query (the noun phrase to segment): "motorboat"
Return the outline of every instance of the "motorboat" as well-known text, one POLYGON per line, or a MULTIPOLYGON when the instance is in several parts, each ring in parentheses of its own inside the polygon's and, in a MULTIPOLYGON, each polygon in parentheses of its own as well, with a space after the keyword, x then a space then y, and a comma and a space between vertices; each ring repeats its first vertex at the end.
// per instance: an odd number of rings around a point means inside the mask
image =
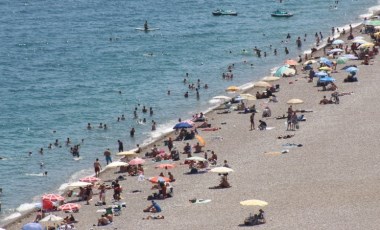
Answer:
POLYGON ((293 15, 293 14, 288 12, 284 10, 277 10, 271 13, 272 18, 273 17, 292 17, 293 15))
POLYGON ((239 14, 235 11, 231 10, 226 10, 218 9, 214 11, 211 13, 215 16, 220 16, 225 15, 236 16, 239 14))

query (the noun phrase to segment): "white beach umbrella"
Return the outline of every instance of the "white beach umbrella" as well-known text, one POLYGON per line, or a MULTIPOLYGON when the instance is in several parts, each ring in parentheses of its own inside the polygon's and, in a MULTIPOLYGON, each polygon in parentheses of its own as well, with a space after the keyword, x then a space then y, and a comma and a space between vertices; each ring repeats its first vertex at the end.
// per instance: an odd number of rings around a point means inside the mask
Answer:
POLYGON ((240 97, 245 100, 249 100, 253 101, 257 99, 256 98, 254 95, 248 94, 240 94, 240 97))
POLYGON ((269 82, 276 81, 280 79, 279 77, 271 76, 267 76, 263 78, 262 81, 269 82))
POLYGON ((116 162, 113 162, 107 165, 106 168, 115 168, 123 166, 128 166, 129 164, 125 162, 118 161, 114 161, 116 162))
POLYGON ((49 215, 40 220, 39 222, 45 224, 43 225, 51 226, 61 222, 63 219, 62 217, 56 216, 52 214, 49 214, 49 215))
POLYGON ((72 188, 86 187, 87 186, 92 185, 92 184, 88 182, 84 182, 78 181, 77 182, 73 182, 68 184, 67 186, 69 189, 72 188))
POLYGON ((272 87, 270 86, 272 85, 267 82, 261 81, 257 81, 259 82, 254 83, 254 87, 258 87, 263 88, 272 87))
POLYGON ((133 150, 129 150, 131 151, 127 151, 116 153, 117 156, 132 156, 136 155, 136 152, 133 150))
POLYGON ((224 100, 231 100, 231 97, 226 96, 222 95, 218 96, 213 97, 213 99, 224 100))
POLYGON ((216 167, 212 169, 211 168, 210 172, 219 173, 229 173, 234 171, 233 169, 225 167, 216 167))
POLYGON ((195 156, 193 157, 186 158, 186 160, 195 161, 207 161, 207 159, 201 157, 195 156))
POLYGON ((287 101, 287 104, 293 104, 291 105, 296 104, 300 104, 305 103, 300 99, 298 99, 294 98, 296 99, 291 99, 287 101))

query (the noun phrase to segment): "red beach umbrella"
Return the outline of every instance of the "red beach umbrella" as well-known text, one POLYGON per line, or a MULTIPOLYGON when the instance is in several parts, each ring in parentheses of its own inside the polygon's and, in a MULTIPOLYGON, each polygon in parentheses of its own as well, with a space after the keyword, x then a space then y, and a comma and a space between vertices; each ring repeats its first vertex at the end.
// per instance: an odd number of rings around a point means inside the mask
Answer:
POLYGON ((135 165, 144 164, 145 162, 145 160, 137 157, 137 158, 134 159, 129 162, 129 165, 135 165))
POLYGON ((100 179, 96 177, 90 176, 82 178, 78 181, 92 183, 99 181, 100 179))
POLYGON ((153 183, 158 183, 159 181, 170 182, 170 179, 166 177, 162 177, 158 176, 157 177, 153 177, 149 178, 149 181, 153 183))
POLYGON ((56 201, 63 201, 65 198, 62 196, 58 194, 46 194, 42 196, 42 200, 47 200, 55 202, 56 201))
POLYGON ((81 205, 76 203, 68 203, 63 205, 62 205, 58 207, 58 210, 67 211, 78 211, 80 209, 81 205))
POLYGON ((162 164, 158 165, 154 168, 167 169, 171 169, 175 167, 175 165, 173 164, 162 164))

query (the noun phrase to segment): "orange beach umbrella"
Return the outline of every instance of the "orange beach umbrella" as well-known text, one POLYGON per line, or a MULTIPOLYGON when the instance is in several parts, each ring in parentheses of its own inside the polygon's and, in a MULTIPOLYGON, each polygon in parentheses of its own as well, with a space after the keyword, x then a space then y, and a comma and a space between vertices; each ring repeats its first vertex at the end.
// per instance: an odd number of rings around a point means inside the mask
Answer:
POLYGON ((206 143, 204 139, 202 139, 204 138, 198 135, 197 135, 195 136, 199 143, 202 147, 206 145, 206 143))

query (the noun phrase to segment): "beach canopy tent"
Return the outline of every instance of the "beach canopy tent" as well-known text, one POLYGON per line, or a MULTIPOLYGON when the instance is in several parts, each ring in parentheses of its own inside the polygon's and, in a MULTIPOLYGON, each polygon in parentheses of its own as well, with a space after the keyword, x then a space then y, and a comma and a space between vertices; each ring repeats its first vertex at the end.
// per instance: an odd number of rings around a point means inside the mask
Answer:
POLYGON ((43 230, 43 226, 41 224, 37 223, 30 223, 26 224, 23 226, 21 230, 43 230))

